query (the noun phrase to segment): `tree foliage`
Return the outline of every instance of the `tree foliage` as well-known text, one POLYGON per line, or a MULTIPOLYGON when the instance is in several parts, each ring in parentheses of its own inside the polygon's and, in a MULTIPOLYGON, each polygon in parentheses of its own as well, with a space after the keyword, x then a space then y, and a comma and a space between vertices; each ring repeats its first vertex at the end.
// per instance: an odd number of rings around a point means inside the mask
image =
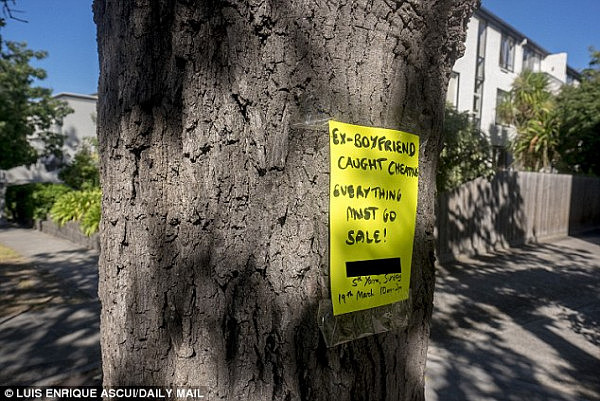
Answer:
POLYGON ((557 102, 557 113, 560 119, 559 138, 558 147, 561 157, 559 167, 561 171, 580 174, 589 174, 600 176, 600 52, 590 48, 591 56, 589 67, 582 72, 582 80, 579 86, 565 86, 558 97, 557 102))
POLYGON ((60 184, 45 184, 37 183, 32 194, 33 207, 33 220, 45 220, 56 200, 64 194, 69 192, 70 190, 67 186, 60 184))
POLYGON ((12 185, 7 188, 6 195, 6 207, 7 217, 11 220, 23 225, 30 226, 36 220, 42 220, 46 219, 49 212, 57 198, 66 193, 72 191, 68 186, 60 184, 38 183, 31 183, 20 185, 12 185))
POLYGON ((7 213, 10 219, 25 225, 31 225, 36 220, 44 220, 50 217, 58 224, 62 225, 69 221, 77 221, 82 231, 88 236, 98 231, 101 214, 101 190, 99 186, 98 165, 98 156, 93 142, 85 145, 76 154, 73 162, 65 167, 58 175, 66 184, 45 184, 39 183, 11 186, 7 190, 7 213))
POLYGON ((443 192, 453 189, 466 182, 482 176, 490 176, 493 172, 490 147, 486 138, 470 119, 467 112, 458 112, 452 106, 447 106, 445 111, 444 134, 444 146, 440 156, 436 180, 438 192, 443 192))
MULTIPOLYGON (((62 123, 62 119, 71 111, 65 102, 52 98, 50 89, 34 85, 34 80, 43 80, 46 76, 46 72, 42 69, 31 66, 31 61, 45 58, 47 54, 42 51, 34 51, 27 48, 25 43, 5 42, 0 38, 0 169, 8 169, 20 165, 33 163, 40 157, 56 156, 60 159, 62 155, 63 137, 53 126, 62 123), (34 138, 39 144, 39 150, 30 143, 34 138)), ((5 23, 0 20, 0 29, 5 23)))
POLYGON ((549 170, 556 160, 557 154, 556 149, 558 141, 558 125, 559 121, 555 113, 555 99, 549 87, 549 80, 546 74, 525 70, 514 80, 511 90, 507 99, 497 106, 497 110, 502 119, 516 127, 517 134, 512 143, 512 150, 519 167, 531 171, 549 170))
POLYGON ((72 161, 59 172, 59 178, 66 184, 72 188, 78 190, 83 189, 98 188, 100 185, 99 179, 98 156, 95 143, 84 143, 75 155, 72 161))

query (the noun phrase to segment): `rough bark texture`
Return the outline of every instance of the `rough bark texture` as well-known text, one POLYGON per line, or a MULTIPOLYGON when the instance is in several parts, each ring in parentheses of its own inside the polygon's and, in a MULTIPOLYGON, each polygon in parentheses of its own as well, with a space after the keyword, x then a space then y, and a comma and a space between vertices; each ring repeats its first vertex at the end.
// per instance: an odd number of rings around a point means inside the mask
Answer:
POLYGON ((101 65, 98 123, 104 197, 99 292, 102 303, 102 347, 105 385, 151 385, 208 386, 211 400, 423 400, 424 371, 434 284, 433 239, 435 174, 448 75, 456 58, 462 54, 465 27, 477 0, 351 1, 300 0, 126 1, 96 0, 94 5, 101 65), (326 127, 316 130, 297 125, 318 112, 345 122, 406 130, 421 136, 419 199, 411 285, 415 306, 408 329, 367 338, 326 349, 316 320, 318 300, 329 297, 328 266, 328 135, 326 127))

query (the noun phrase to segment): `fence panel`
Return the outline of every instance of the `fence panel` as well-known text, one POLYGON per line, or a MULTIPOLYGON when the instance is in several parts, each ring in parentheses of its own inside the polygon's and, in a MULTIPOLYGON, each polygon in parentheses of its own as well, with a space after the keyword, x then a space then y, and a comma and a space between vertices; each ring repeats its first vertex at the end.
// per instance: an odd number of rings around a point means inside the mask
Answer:
POLYGON ((438 196, 436 229, 438 257, 443 261, 451 259, 460 254, 469 254, 483 253, 510 246, 557 236, 561 236, 600 225, 600 179, 565 175, 522 172, 503 172, 496 175, 491 181, 481 178, 471 181, 452 191, 438 196))
POLYGON ((600 179, 591 177, 573 177, 571 196, 571 207, 569 213, 569 218, 570 224, 569 229, 569 233, 575 233, 583 231, 590 228, 600 226, 600 179))

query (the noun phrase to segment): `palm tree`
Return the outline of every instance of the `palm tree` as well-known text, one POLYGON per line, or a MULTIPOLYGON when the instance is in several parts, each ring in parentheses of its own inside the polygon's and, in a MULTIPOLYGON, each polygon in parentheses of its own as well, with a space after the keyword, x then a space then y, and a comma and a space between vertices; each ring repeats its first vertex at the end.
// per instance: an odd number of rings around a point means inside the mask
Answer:
POLYGON ((541 171, 548 171, 554 160, 557 143, 558 127, 558 120, 555 115, 555 99, 549 88, 549 80, 546 74, 533 72, 525 69, 513 82, 511 91, 507 99, 498 105, 498 114, 506 121, 515 126, 517 134, 512 143, 512 150, 516 160, 520 167, 526 170, 541 171))

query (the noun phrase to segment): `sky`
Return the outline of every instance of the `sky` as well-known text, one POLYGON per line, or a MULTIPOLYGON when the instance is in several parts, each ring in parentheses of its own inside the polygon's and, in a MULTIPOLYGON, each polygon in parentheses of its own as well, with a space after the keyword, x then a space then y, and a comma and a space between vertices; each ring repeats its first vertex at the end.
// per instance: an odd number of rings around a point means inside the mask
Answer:
MULTIPOLYGON (((29 22, 25 23, 9 19, 6 26, 0 32, 4 40, 26 42, 31 49, 49 51, 49 57, 34 64, 48 71, 48 78, 40 84, 52 88, 54 93, 67 92, 89 94, 96 92, 99 71, 95 31, 91 6, 92 0, 17 0, 14 6, 16 16, 29 22)), ((600 51, 600 0, 482 0, 483 6, 524 34, 549 52, 568 52, 568 65, 578 70, 587 67, 589 59, 588 47, 593 46, 600 51)))
POLYGON ((540 46, 551 53, 568 52, 567 64, 579 71, 587 67, 590 59, 588 49, 591 45, 600 51, 600 0, 482 0, 482 6, 486 8, 532 40, 540 46))
POLYGON ((27 42, 29 49, 47 51, 49 55, 46 59, 33 63, 37 67, 44 68, 48 74, 47 78, 38 85, 54 89, 54 93, 69 92, 73 93, 88 94, 96 93, 99 73, 95 27, 91 8, 92 0, 17 0, 13 7, 16 11, 14 16, 27 21, 26 23, 6 18, 7 25, 0 30, 0 34, 5 41, 27 42))

